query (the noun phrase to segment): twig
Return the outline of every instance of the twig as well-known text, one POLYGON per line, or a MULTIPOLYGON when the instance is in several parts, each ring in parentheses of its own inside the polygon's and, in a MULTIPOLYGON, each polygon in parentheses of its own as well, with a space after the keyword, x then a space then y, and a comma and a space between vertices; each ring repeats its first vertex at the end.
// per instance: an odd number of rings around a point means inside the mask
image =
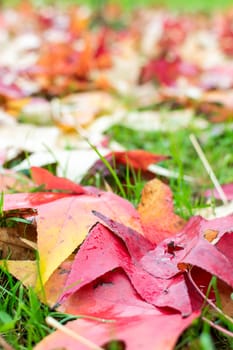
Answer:
POLYGON ((226 196, 219 182, 212 169, 210 165, 195 136, 196 135, 191 134, 189 137, 199 157, 203 164, 203 165, 207 172, 217 191, 218 192, 221 199, 224 204, 225 205, 229 204, 226 196))
POLYGON ((230 331, 229 331, 221 326, 216 324, 213 322, 209 320, 205 317, 202 317, 202 320, 207 323, 212 327, 216 329, 221 332, 227 336, 232 337, 233 339, 233 333, 230 331))
POLYGON ((88 348, 92 350, 105 350, 101 347, 100 347, 84 337, 75 332, 69 328, 61 324, 53 318, 51 316, 47 316, 49 317, 46 317, 46 323, 54 328, 59 330, 69 336, 73 338, 79 342, 84 345, 88 348))
POLYGON ((0 335, 0 347, 1 347, 5 350, 14 350, 14 349, 11 345, 7 343, 5 339, 0 335))

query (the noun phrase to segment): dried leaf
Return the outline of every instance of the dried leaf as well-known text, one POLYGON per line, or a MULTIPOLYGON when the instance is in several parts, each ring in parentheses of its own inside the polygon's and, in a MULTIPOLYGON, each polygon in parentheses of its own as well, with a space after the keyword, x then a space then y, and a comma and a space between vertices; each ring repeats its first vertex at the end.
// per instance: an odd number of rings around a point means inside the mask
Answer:
POLYGON ((0 237, 1 235, 0 244, 0 251, 1 259, 23 260, 32 260, 36 257, 34 251, 30 247, 20 240, 20 238, 17 227, 4 227, 0 228, 0 237))

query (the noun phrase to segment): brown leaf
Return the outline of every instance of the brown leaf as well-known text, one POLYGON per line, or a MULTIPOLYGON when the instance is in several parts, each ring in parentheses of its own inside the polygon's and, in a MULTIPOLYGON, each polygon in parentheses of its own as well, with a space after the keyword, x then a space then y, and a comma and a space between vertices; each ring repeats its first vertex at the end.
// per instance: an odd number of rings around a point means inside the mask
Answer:
POLYGON ((3 211, 3 215, 1 217, 1 224, 5 226, 0 228, 0 249, 1 259, 22 260, 32 260, 35 258, 34 249, 24 242, 23 242, 22 238, 28 240, 32 242, 36 242, 37 235, 35 222, 33 222, 33 218, 36 214, 36 210, 29 208, 19 209, 3 211), (24 219, 31 219, 28 223, 20 221, 24 219))
POLYGON ((233 300, 231 299, 231 295, 233 291, 233 288, 231 287, 221 280, 218 280, 217 286, 218 288, 218 292, 220 296, 221 303, 221 307, 224 313, 231 317, 233 317, 233 300))
POLYGON ((8 259, 21 260, 25 260, 29 259, 30 260, 34 259, 35 255, 33 250, 30 247, 20 240, 20 238, 17 227, 3 227, 5 228, 0 228, 0 249, 1 259, 8 259))

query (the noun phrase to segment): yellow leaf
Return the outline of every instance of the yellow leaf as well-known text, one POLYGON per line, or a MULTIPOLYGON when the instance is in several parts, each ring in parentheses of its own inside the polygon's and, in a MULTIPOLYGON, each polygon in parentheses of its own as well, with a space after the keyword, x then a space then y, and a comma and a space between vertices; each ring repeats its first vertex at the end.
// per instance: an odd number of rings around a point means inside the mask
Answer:
POLYGON ((92 213, 93 209, 99 211, 104 215, 110 218, 133 228, 140 232, 142 232, 138 213, 129 202, 114 194, 109 192, 103 192, 97 195, 82 195, 65 197, 59 200, 42 205, 38 209, 37 225, 38 241, 38 247, 40 259, 40 273, 43 286, 51 275, 62 262, 66 260, 83 241, 88 233, 89 229, 99 220, 92 213))

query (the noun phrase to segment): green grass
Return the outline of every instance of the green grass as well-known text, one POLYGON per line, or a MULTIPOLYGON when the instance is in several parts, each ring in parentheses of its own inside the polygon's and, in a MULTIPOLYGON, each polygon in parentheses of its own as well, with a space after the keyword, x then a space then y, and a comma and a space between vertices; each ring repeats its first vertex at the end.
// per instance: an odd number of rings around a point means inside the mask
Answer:
POLYGON ((169 169, 179 171, 183 171, 187 174, 201 180, 202 183, 208 185, 209 179, 189 139, 190 133, 195 133, 203 149, 205 154, 209 161, 213 166, 218 178, 221 183, 233 181, 232 169, 233 163, 233 155, 231 149, 233 137, 233 130, 232 125, 223 125, 211 126, 203 131, 196 128, 188 128, 172 132, 151 132, 137 131, 121 125, 116 125, 107 131, 107 134, 114 140, 118 142, 128 149, 132 149, 139 148, 159 154, 169 155, 173 159, 162 162, 163 166, 169 169))
POLYGON ((168 155, 172 158, 159 164, 170 170, 174 170, 180 175, 178 179, 171 179, 170 184, 173 191, 176 210, 177 213, 187 218, 192 215, 194 210, 203 206, 203 194, 205 189, 213 187, 208 175, 194 149, 189 138, 190 133, 194 133, 198 138, 203 150, 217 177, 221 184, 233 182, 233 175, 232 171, 233 163, 232 143, 233 137, 233 130, 232 125, 225 124, 216 126, 212 125, 203 131, 196 128, 188 128, 173 132, 150 132, 136 131, 121 125, 116 125, 107 131, 107 134, 114 140, 118 142, 127 149, 144 149, 159 154, 168 155), (183 180, 183 174, 192 176, 197 181, 194 183, 189 183, 183 180))
POLYGON ((52 331, 45 323, 45 317, 49 315, 55 317, 59 320, 66 320, 68 315, 62 315, 56 312, 49 310, 49 307, 41 303, 33 290, 24 288, 20 282, 15 280, 11 275, 1 268, 0 271, 0 334, 16 349, 24 350, 28 349, 32 349, 34 345, 52 331))

